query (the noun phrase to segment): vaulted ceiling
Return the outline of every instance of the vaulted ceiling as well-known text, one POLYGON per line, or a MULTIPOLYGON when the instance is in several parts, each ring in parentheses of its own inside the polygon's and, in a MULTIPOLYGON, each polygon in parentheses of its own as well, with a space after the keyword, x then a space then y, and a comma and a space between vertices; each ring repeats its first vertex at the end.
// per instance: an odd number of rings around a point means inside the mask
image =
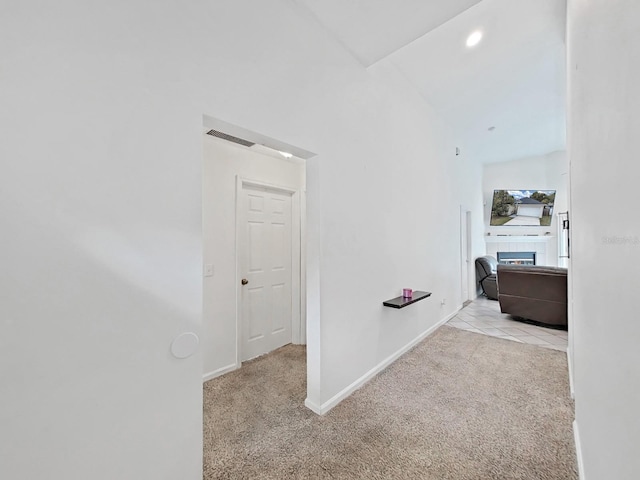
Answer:
POLYGON ((538 155, 565 148, 565 20, 566 0, 295 0, 307 8, 330 33, 367 68, 381 60, 393 64, 422 95, 452 126, 463 152, 482 162, 493 162, 538 155), (479 44, 469 49, 465 43, 468 35, 477 30, 483 31, 483 38, 479 44))

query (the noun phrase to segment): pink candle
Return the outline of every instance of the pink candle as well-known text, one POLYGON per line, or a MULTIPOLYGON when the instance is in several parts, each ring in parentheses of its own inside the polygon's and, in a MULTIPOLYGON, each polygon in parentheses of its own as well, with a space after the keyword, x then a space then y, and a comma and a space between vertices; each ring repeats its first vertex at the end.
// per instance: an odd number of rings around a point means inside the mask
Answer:
POLYGON ((405 298, 411 298, 412 296, 412 289, 408 288, 405 288, 404 287, 402 296, 405 298))

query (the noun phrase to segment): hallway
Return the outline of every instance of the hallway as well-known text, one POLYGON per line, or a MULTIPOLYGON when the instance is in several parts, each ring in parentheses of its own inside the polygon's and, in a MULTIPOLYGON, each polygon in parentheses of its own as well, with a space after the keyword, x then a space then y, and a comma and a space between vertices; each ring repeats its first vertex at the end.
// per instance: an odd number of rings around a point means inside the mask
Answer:
POLYGON ((204 383, 204 479, 430 479, 434 480, 521 479, 577 479, 572 429, 573 407, 569 394, 566 358, 562 352, 513 342, 443 326, 325 415, 318 416, 305 407, 306 350, 304 346, 289 345, 244 364, 241 369, 204 383))

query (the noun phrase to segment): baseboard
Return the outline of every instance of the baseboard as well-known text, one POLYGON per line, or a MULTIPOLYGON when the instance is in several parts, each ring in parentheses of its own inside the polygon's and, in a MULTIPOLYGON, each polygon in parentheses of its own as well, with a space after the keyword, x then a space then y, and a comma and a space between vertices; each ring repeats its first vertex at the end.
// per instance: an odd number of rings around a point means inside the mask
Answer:
MULTIPOLYGON (((438 322, 435 327, 430 328, 434 329, 446 323, 458 314, 463 307, 462 306, 458 306, 455 311, 445 317, 438 322)), ((425 335, 426 336, 429 334, 425 335)))
POLYGON ((579 480, 586 480, 584 472, 584 468, 583 461, 580 438, 577 420, 573 420, 573 426, 574 438, 576 454, 578 469, 579 480))
POLYGON ((307 398, 304 403, 306 407, 313 411, 315 413, 319 415, 323 415, 322 410, 322 408, 307 398))
POLYGON ((207 381, 237 369, 241 366, 235 363, 230 365, 220 368, 208 373, 203 374, 203 383, 207 381))
POLYGON ((572 363, 573 365, 572 359, 571 352, 569 347, 567 347, 567 355, 568 369, 569 377, 570 395, 572 399, 575 399, 574 382, 573 370, 572 363))
POLYGON ((452 313, 445 317, 400 349, 392 354, 341 391, 336 394, 332 398, 320 405, 318 405, 307 398, 304 405, 318 415, 323 415, 328 412, 343 400, 349 396, 396 360, 431 334, 438 328, 455 316, 459 312, 459 308, 452 313))
MULTIPOLYGON (((459 310, 464 308, 470 303, 472 303, 477 300, 481 298, 486 298, 482 293, 478 294, 476 293, 474 296, 472 293, 472 298, 462 303, 458 308, 459 310)), ((456 312, 455 312, 454 315, 458 313, 456 312)))

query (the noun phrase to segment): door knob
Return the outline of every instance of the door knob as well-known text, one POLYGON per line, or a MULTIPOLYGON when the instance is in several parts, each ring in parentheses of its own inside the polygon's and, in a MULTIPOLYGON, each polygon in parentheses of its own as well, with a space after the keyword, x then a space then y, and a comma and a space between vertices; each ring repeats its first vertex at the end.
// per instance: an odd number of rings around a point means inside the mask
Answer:
POLYGON ((248 284, 250 282, 246 279, 244 277, 241 281, 241 284, 244 285, 248 284))

